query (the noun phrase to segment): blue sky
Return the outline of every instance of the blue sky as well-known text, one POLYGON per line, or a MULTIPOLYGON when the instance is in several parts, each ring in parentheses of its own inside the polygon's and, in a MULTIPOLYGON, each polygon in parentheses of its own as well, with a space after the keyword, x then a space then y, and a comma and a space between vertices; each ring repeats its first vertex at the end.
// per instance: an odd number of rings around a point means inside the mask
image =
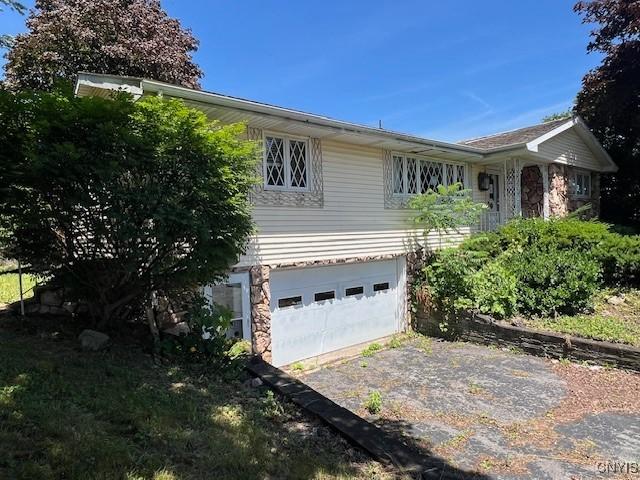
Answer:
MULTIPOLYGON (((453 141, 515 128, 538 122, 544 115, 565 110, 571 106, 585 72, 599 63, 599 56, 586 54, 589 29, 572 10, 573 0, 460 0, 447 2, 419 0, 394 1, 326 0, 321 2, 273 0, 222 1, 218 0, 163 0, 163 5, 170 15, 179 18, 184 26, 191 28, 202 44, 195 57, 205 73, 203 88, 210 90, 370 125, 377 125, 380 119, 385 128, 442 140, 453 141)), ((24 32, 24 17, 4 11, 0 16, 0 33, 24 32)))

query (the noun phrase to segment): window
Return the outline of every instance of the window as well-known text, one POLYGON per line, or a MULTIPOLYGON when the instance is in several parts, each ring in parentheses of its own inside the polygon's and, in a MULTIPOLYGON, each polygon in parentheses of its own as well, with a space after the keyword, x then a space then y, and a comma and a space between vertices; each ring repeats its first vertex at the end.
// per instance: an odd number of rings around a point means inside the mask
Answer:
POLYGON ((308 144, 307 140, 265 135, 264 153, 264 170, 265 188, 270 189, 276 189, 300 191, 308 190, 309 179, 308 144))
POLYGON ((359 295, 363 294, 364 290, 364 287, 360 286, 358 287, 351 287, 346 289, 345 292, 345 296, 352 296, 359 295))
POLYGON ((438 185, 451 185, 455 183, 461 183, 464 187, 465 183, 465 166, 463 165, 445 163, 408 156, 397 155, 393 155, 392 160, 392 175, 393 191, 394 195, 409 195, 425 193, 429 190, 435 190, 438 185))
POLYGON ((385 291, 389 289, 389 283, 387 282, 383 283, 373 284, 373 290, 374 292, 385 291))
POLYGON ((325 292, 319 292, 314 294, 314 300, 315 302, 319 302, 334 299, 335 297, 335 291, 327 291, 325 292))
POLYGON ((293 296, 295 297, 280 298, 278 301, 278 306, 279 308, 283 308, 302 305, 302 297, 300 296, 293 296))
POLYGON ((575 173, 573 181, 573 191, 575 196, 582 197, 591 197, 591 176, 589 172, 579 171, 575 173))

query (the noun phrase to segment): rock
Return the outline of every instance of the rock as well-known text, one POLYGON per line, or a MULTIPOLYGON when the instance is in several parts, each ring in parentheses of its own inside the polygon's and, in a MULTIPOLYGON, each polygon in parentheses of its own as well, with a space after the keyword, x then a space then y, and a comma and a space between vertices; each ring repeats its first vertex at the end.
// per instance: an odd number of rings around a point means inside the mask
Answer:
POLYGON ((73 314, 75 311, 77 307, 77 303, 67 301, 63 303, 62 308, 66 310, 69 313, 73 314))
POLYGON ((247 388, 257 388, 263 385, 263 383, 261 379, 257 377, 254 377, 243 382, 243 385, 247 388))
POLYGON ((81 344, 81 348, 85 351, 98 351, 102 350, 106 348, 110 345, 110 337, 103 333, 89 329, 85 329, 80 333, 79 338, 81 344))
POLYGON ((620 296, 615 296, 615 295, 608 298, 607 299, 607 303, 608 303, 615 306, 618 305, 623 304, 625 301, 624 297, 620 296))
POLYGON ((39 296, 39 303, 43 305, 52 306, 58 306, 62 305, 63 301, 63 288, 58 288, 56 289, 48 289, 41 292, 39 296))
POLYGON ((185 335, 189 333, 190 331, 189 327, 187 323, 188 322, 180 322, 169 328, 163 330, 163 333, 171 335, 178 337, 183 334, 185 335))

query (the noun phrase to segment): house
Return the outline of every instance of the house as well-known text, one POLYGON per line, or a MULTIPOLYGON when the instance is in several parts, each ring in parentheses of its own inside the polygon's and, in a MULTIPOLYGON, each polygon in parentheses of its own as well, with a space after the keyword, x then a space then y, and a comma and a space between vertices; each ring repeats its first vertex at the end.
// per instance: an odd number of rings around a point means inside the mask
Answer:
MULTIPOLYGON (((512 217, 562 215, 588 202, 598 211, 600 173, 616 171, 615 165, 580 118, 569 118, 457 143, 442 142, 223 95, 194 90, 147 79, 80 73, 76 88, 78 95, 106 95, 119 88, 135 96, 156 95, 179 98, 222 122, 247 122, 249 138, 263 143, 263 158, 259 168, 262 182, 252 193, 257 234, 230 274, 227 284, 205 286, 205 293, 215 301, 232 307, 236 315, 235 334, 251 341, 254 352, 278 366, 360 345, 406 330, 409 314, 407 292, 421 245, 434 246, 440 242, 435 234, 425 238, 408 224, 407 198, 437 185, 461 182, 472 190, 474 197, 489 204, 490 210, 477 228, 492 229, 512 217)), ((469 230, 447 235, 447 242, 456 242, 469 230)))

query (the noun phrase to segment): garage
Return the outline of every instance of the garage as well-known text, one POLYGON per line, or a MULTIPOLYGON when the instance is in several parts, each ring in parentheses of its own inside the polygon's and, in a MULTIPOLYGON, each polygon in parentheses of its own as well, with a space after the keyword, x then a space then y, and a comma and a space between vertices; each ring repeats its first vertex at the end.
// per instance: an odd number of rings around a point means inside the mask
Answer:
POLYGON ((390 260, 294 269, 276 269, 271 271, 270 285, 271 291, 271 325, 272 359, 274 365, 281 366, 387 336, 399 331, 404 313, 404 258, 390 260))

